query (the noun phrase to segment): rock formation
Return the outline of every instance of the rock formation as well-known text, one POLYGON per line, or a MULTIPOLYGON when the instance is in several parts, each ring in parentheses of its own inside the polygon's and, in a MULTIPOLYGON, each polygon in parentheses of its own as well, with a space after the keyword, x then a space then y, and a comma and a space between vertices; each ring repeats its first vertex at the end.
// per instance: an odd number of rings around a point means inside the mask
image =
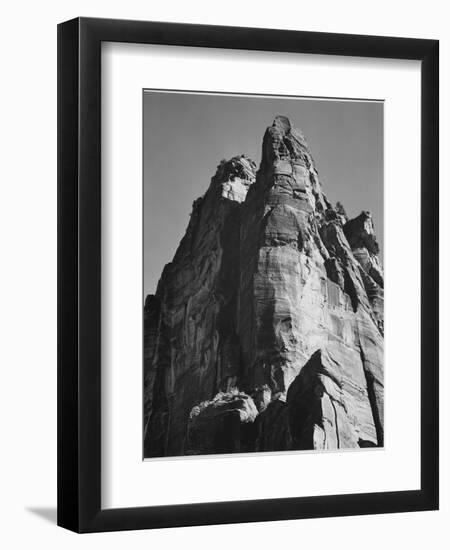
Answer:
POLYGON ((383 275, 371 216, 367 211, 349 220, 341 203, 333 208, 323 191, 314 162, 304 136, 285 117, 277 116, 264 135, 260 169, 244 155, 221 162, 204 196, 194 202, 190 223, 171 263, 164 267, 155 295, 147 296, 144 308, 144 457, 238 452, 353 448, 383 445, 383 275))

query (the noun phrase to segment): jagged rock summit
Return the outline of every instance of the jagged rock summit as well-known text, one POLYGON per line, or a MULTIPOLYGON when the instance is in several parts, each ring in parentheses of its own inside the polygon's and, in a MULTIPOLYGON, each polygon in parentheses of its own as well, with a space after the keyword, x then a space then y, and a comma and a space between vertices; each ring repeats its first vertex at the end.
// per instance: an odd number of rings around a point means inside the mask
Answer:
POLYGON ((277 116, 264 135, 260 168, 244 154, 221 162, 204 196, 194 202, 190 223, 171 263, 165 266, 155 295, 147 296, 144 308, 144 453, 146 457, 239 452, 353 448, 383 445, 383 274, 371 217, 367 211, 349 220, 341 203, 334 208, 325 195, 305 137, 284 116, 277 116))

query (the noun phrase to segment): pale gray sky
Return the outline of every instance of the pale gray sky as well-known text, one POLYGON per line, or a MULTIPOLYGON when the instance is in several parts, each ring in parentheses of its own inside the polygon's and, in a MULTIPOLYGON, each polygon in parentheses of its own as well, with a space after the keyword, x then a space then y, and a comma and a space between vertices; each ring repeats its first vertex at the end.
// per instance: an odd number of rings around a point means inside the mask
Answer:
POLYGON ((220 160, 245 153, 259 165, 264 132, 278 114, 287 116, 293 125, 303 132, 308 143, 325 193, 331 202, 341 201, 350 217, 356 216, 364 209, 372 213, 377 238, 383 251, 383 104, 379 102, 325 100, 275 97, 236 96, 145 91, 143 95, 144 211, 144 295, 154 293, 164 265, 171 261, 188 223, 193 201, 205 192, 220 160))

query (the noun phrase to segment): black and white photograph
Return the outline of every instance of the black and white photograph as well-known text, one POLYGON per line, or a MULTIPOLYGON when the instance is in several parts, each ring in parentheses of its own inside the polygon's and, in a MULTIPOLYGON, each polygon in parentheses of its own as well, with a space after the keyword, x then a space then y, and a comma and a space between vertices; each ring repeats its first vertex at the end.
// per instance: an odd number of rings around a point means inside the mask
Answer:
POLYGON ((184 456, 291 451, 342 451, 384 447, 384 400, 383 165, 383 101, 373 100, 226 94, 143 89, 143 459, 184 456))

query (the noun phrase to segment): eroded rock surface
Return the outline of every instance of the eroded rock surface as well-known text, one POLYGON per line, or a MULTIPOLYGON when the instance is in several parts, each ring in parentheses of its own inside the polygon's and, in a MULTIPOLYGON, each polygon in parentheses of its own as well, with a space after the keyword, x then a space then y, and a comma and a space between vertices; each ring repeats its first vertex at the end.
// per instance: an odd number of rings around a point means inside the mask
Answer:
POLYGON ((365 211, 350 221, 341 203, 334 208, 325 196, 305 137, 280 115, 265 132, 260 170, 245 155, 221 162, 205 195, 194 203, 190 222, 172 262, 164 268, 155 296, 147 297, 144 309, 144 453, 146 457, 159 456, 301 449, 336 449, 383 445, 383 275, 371 215, 365 211))
POLYGON ((242 392, 232 391, 218 394, 211 400, 203 402, 193 408, 190 413, 187 431, 187 444, 186 448, 187 454, 199 454, 245 452, 252 449, 252 443, 254 439, 254 421, 259 413, 251 397, 242 392), (250 441, 250 448, 247 446, 250 441))

